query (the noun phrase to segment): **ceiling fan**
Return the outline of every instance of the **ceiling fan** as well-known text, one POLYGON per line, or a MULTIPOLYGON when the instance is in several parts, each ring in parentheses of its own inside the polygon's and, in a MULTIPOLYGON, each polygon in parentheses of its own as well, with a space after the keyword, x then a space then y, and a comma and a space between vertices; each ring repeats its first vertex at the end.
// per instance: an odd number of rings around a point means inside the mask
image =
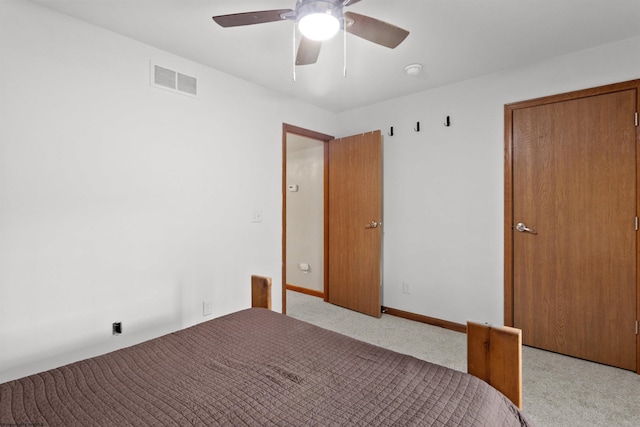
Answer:
POLYGON ((344 7, 352 5, 362 0, 296 0, 295 9, 283 9, 248 12, 216 16, 212 17, 214 21, 223 27, 231 27, 265 23, 286 20, 295 21, 302 35, 295 60, 295 65, 306 65, 316 63, 320 52, 322 41, 333 37, 340 29, 369 41, 392 49, 398 46, 408 36, 409 31, 377 19, 351 12, 343 12, 344 7))

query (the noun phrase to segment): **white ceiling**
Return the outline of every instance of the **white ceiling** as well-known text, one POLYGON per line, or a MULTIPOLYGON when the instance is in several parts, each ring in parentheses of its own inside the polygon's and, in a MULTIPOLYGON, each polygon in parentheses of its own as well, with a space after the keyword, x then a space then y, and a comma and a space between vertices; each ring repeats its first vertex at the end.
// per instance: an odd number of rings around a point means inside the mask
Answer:
POLYGON ((287 21, 223 29, 210 19, 215 15, 263 10, 293 8, 296 0, 30 0, 42 5, 257 84, 328 110, 339 112, 540 60, 640 35, 640 0, 363 0, 347 9, 382 20, 411 31, 409 37, 393 51, 353 36, 347 36, 347 78, 343 77, 343 41, 341 36, 324 43, 318 63, 296 68, 296 83, 292 78, 292 44, 293 22, 287 21), (425 69, 418 77, 405 76, 404 67, 411 63, 421 63, 425 69))

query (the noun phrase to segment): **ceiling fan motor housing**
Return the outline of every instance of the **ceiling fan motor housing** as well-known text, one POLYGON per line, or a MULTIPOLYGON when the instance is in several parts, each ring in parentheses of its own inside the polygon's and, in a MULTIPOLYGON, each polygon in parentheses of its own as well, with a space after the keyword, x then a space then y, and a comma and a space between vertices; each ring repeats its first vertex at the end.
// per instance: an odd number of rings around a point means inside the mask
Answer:
POLYGON ((343 0, 297 0, 296 7, 295 9, 298 22, 305 16, 317 13, 331 15, 340 21, 343 17, 343 0))

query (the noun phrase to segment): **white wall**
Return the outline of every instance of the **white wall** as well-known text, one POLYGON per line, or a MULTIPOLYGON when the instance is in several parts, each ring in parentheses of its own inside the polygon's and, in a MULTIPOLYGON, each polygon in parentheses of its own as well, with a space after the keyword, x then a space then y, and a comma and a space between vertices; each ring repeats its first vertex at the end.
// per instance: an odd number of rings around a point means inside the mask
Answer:
MULTIPOLYGON (((473 319, 501 323, 503 310, 503 104, 511 102, 640 77, 640 37, 351 111, 336 115, 285 98, 197 64, 20 0, 2 0, 0 18, 0 382, 123 346, 202 321, 202 300, 214 300, 214 317, 249 306, 249 276, 255 273, 274 277, 274 296, 281 287, 281 134, 283 122, 338 136, 394 126, 395 137, 385 137, 384 305, 460 323, 473 319), (198 78, 200 98, 191 98, 152 88, 147 81, 150 59, 198 78), (125 334, 115 338, 109 333, 112 321, 123 321, 125 334), (251 224, 252 211, 262 210, 263 223, 251 224), (412 294, 402 294, 402 280, 411 284, 412 294), (441 125, 447 115, 453 120, 450 129, 441 125), (416 121, 421 122, 421 133, 412 132, 416 121)), ((273 308, 281 309, 277 296, 273 308)))
POLYGON ((298 185, 298 192, 287 192, 286 198, 287 202, 287 257, 286 278, 288 284, 324 293, 324 142, 292 134, 288 134, 287 139, 287 185, 291 184, 298 185), (303 272, 300 268, 299 263, 309 264, 309 270, 303 272))
POLYGON ((212 318, 202 316, 202 301, 213 300, 214 317, 250 306, 250 274, 272 276, 274 310, 281 310, 281 230, 282 122, 326 133, 335 133, 337 115, 285 98, 232 77, 24 1, 1 0, 0 26, 0 382, 127 345, 212 318), (149 61, 198 77, 199 98, 183 96, 149 86, 149 61), (111 322, 123 321, 124 335, 111 337, 111 322), (263 223, 251 223, 251 214, 261 210, 263 223))
POLYGON ((503 319, 503 224, 504 104, 559 93, 640 78, 640 37, 624 41, 424 92, 340 114, 342 136, 380 128, 385 136, 390 126, 394 126, 394 137, 384 137, 384 305, 395 308, 464 324, 468 319, 502 324, 503 319), (403 294, 402 282, 410 283, 411 295, 403 294), (447 115, 451 116, 451 128, 443 127, 447 115), (417 133, 412 130, 419 120, 422 132, 417 133))

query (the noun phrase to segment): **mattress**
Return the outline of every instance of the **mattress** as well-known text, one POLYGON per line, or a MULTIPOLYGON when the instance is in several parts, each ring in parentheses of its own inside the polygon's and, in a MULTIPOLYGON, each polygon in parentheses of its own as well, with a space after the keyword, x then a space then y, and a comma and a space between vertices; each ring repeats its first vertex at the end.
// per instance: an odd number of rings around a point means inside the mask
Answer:
POLYGON ((392 426, 531 426, 527 417, 503 395, 484 382, 470 375, 359 341, 265 309, 253 308, 225 316, 127 348, 5 383, 0 385, 0 425, 81 426, 392 426))

